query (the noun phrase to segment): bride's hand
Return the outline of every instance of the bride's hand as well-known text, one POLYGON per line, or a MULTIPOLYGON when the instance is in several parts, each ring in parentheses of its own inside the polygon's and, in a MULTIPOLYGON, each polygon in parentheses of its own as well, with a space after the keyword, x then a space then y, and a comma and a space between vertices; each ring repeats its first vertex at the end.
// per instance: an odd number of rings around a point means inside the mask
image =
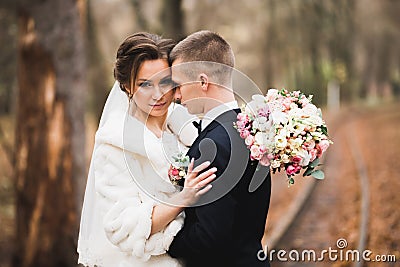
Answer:
POLYGON ((209 191, 213 187, 209 183, 213 181, 216 177, 215 173, 217 170, 216 166, 207 170, 200 174, 198 174, 209 166, 211 162, 207 161, 194 168, 194 161, 193 157, 188 167, 187 175, 186 176, 183 190, 179 193, 180 197, 181 204, 184 206, 189 206, 193 204, 197 201, 199 197, 209 191))

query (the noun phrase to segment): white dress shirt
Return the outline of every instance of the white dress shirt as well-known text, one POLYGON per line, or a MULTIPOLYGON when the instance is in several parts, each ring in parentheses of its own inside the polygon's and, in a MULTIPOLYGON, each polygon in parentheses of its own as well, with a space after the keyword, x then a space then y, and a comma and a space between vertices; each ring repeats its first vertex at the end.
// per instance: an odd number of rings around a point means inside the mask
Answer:
POLYGON ((203 130, 214 120, 220 115, 227 111, 231 110, 236 109, 239 107, 237 101, 231 101, 233 102, 221 103, 223 104, 217 106, 210 110, 203 116, 201 124, 201 130, 203 130))

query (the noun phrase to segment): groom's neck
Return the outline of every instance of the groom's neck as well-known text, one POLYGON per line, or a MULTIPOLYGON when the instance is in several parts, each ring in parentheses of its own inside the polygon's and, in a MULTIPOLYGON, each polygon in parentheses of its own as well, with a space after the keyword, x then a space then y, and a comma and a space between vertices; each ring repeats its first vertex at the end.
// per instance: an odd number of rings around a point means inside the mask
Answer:
POLYGON ((205 114, 209 111, 216 107, 230 102, 235 101, 235 99, 232 95, 232 97, 228 97, 228 96, 226 97, 221 97, 217 98, 211 97, 207 101, 204 106, 203 113, 204 114, 205 114))
POLYGON ((210 83, 208 86, 208 89, 206 95, 207 101, 205 101, 203 108, 203 114, 205 114, 212 109, 225 103, 228 103, 236 100, 234 96, 233 91, 229 86, 218 85, 210 83))

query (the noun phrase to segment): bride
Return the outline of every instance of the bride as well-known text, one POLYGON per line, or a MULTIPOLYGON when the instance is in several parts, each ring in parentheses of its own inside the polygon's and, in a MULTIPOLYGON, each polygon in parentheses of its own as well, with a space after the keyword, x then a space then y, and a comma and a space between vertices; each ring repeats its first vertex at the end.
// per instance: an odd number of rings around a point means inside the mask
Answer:
POLYGON ((179 191, 168 181, 169 156, 183 150, 192 143, 198 132, 191 123, 184 123, 193 120, 184 107, 172 104, 174 93, 168 62, 168 56, 175 43, 171 40, 147 33, 137 33, 128 37, 119 47, 114 71, 115 83, 107 99, 95 138, 95 144, 91 161, 82 212, 78 244, 79 262, 87 266, 117 267, 140 266, 181 266, 179 262, 166 254, 170 244, 183 223, 183 208, 192 204, 211 188, 210 182, 214 179, 216 169, 212 168, 199 174, 210 165, 208 161, 193 169, 193 160, 189 165, 183 190, 179 191))

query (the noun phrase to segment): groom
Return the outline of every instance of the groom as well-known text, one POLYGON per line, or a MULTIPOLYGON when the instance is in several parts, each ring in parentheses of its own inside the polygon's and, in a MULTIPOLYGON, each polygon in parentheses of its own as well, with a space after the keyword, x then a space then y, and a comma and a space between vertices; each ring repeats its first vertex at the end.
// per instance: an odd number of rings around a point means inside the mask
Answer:
POLYGON ((269 206, 271 187, 271 179, 268 169, 249 159, 249 151, 233 125, 240 110, 234 96, 232 89, 232 72, 234 65, 234 56, 230 45, 218 34, 208 31, 200 31, 190 35, 175 46, 170 56, 172 67, 172 78, 179 86, 176 91, 176 98, 181 99, 181 103, 193 114, 202 114, 202 118, 199 128, 199 135, 187 153, 190 158, 194 158, 197 165, 207 160, 211 162, 211 167, 217 167, 217 178, 212 184, 212 189, 201 198, 196 205, 185 209, 186 216, 184 226, 176 235, 169 249, 168 253, 173 257, 181 259, 187 267, 204 266, 247 266, 251 267, 264 266, 269 266, 269 261, 260 259, 256 256, 262 248, 261 241, 269 206))

